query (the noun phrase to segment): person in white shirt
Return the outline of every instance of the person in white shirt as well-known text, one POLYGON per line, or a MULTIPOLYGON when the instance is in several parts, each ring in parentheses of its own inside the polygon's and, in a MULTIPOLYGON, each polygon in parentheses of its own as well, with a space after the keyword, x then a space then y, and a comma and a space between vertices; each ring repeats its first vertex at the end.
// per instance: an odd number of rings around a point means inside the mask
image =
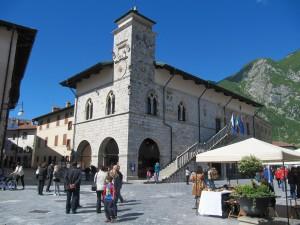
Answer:
POLYGON ((24 171, 23 166, 19 163, 21 162, 17 162, 17 165, 14 172, 11 174, 16 175, 16 181, 18 186, 18 182, 20 178, 21 179, 22 187, 23 187, 22 189, 26 188, 25 187, 24 180, 24 171))
POLYGON ((189 181, 191 173, 188 166, 187 168, 186 166, 185 172, 186 180, 186 184, 189 185, 189 181))
POLYGON ((100 166, 100 168, 96 174, 95 174, 94 178, 94 182, 96 185, 97 203, 96 207, 96 211, 97 213, 101 213, 101 199, 102 193, 104 189, 104 186, 106 178, 108 174, 107 170, 104 166, 100 166))

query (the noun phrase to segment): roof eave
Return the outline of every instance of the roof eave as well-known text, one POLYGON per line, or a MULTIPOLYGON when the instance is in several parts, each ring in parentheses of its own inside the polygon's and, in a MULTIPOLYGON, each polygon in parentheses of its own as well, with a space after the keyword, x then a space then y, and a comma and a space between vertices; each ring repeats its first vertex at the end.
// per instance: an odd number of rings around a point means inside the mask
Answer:
POLYGON ((183 79, 190 80, 194 80, 196 84, 201 84, 205 86, 207 88, 215 89, 215 91, 221 92, 225 95, 230 96, 239 100, 246 103, 246 104, 250 104, 254 106, 255 107, 261 107, 265 106, 245 97, 237 94, 224 88, 217 85, 213 83, 195 76, 184 71, 176 68, 170 65, 164 63, 158 62, 154 62, 155 66, 159 68, 163 68, 170 71, 170 73, 183 75, 183 79))

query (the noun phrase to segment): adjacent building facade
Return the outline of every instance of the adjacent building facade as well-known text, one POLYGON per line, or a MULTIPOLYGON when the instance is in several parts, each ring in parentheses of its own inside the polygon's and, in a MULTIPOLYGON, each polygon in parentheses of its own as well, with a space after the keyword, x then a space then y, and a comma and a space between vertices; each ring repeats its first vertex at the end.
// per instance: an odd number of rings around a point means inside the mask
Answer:
POLYGON ((6 141, 4 151, 4 167, 8 167, 11 168, 16 162, 20 162, 25 168, 31 166, 32 156, 34 146, 34 142, 36 133, 36 126, 31 122, 33 121, 14 119, 9 119, 8 126, 6 134, 6 141))
POLYGON ((145 177, 147 168, 152 168, 155 162, 160 162, 162 169, 189 147, 198 142, 205 142, 229 123, 232 115, 239 116, 244 125, 246 135, 254 135, 255 113, 262 105, 188 73, 172 66, 155 60, 155 33, 152 28, 155 22, 135 10, 131 10, 115 21, 117 27, 113 32, 114 37, 113 50, 113 61, 99 63, 60 83, 64 86, 76 89, 76 94, 74 116, 74 151, 82 167, 86 167, 92 164, 97 166, 102 165, 109 166, 118 162, 126 179, 145 177))
POLYGON ((6 134, 6 130, 9 114, 9 110, 14 108, 18 102, 20 85, 22 79, 24 75, 25 70, 30 54, 35 38, 36 30, 1 20, 0 21, 0 145, 1 157, 0 162, 2 168, 4 161, 4 146, 6 134))
POLYGON ((38 117, 33 119, 37 124, 37 128, 35 141, 32 159, 31 163, 32 167, 37 167, 37 165, 44 162, 49 163, 54 162, 58 164, 63 163, 70 160, 73 143, 73 122, 74 106, 68 102, 65 108, 61 108, 53 107, 52 112, 38 117))

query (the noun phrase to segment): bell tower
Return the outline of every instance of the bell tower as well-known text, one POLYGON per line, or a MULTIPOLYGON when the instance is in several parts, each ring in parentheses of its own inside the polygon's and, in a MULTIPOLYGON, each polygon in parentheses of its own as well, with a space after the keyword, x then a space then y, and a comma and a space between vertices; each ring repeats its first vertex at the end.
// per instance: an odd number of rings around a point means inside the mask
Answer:
POLYGON ((152 30, 152 26, 156 23, 154 21, 144 16, 138 12, 136 8, 133 8, 115 21, 117 25, 117 29, 113 30, 114 38, 113 50, 114 72, 114 80, 118 80, 128 76, 132 79, 142 79, 153 80, 154 74, 154 66, 155 44, 155 34, 152 30))

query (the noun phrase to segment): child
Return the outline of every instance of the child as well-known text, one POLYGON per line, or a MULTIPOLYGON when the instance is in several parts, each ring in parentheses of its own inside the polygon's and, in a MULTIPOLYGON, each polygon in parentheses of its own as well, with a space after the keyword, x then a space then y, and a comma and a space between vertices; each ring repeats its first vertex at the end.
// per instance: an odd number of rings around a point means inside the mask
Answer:
POLYGON ((112 182, 113 178, 110 176, 109 175, 106 179, 106 183, 105 183, 103 192, 102 193, 104 205, 105 214, 107 219, 105 222, 114 222, 116 218, 115 211, 115 205, 114 201, 115 197, 115 190, 114 186, 112 182))
POLYGON ((151 174, 152 175, 150 170, 149 167, 146 174, 147 178, 148 183, 149 182, 151 178, 151 174))

